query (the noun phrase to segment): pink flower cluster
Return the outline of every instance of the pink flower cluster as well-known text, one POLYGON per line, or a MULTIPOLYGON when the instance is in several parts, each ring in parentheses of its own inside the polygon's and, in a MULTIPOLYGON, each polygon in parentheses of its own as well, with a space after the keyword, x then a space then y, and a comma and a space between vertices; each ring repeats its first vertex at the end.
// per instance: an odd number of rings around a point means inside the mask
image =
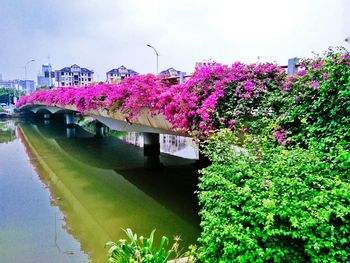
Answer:
POLYGON ((259 99, 270 89, 281 87, 285 77, 285 71, 280 67, 274 64, 255 64, 247 65, 237 62, 230 67, 216 63, 204 67, 198 68, 190 79, 185 84, 172 86, 164 93, 160 97, 160 110, 176 128, 180 128, 188 132, 194 133, 200 137, 205 137, 213 131, 221 127, 225 127, 232 128, 239 123, 240 118, 244 115, 252 115, 259 99))
POLYGON ((273 135, 278 143, 283 145, 290 144, 290 142, 291 141, 287 140, 287 136, 288 132, 286 130, 279 128, 281 129, 276 129, 273 133, 273 135))
POLYGON ((17 108, 26 105, 41 104, 55 106, 62 106, 71 105, 76 107, 79 111, 83 113, 90 110, 99 109, 115 110, 116 109, 127 112, 131 118, 137 115, 139 111, 142 107, 147 107, 153 110, 158 99, 159 94, 163 92, 169 85, 162 81, 162 79, 151 74, 139 75, 126 78, 120 85, 110 84, 103 84, 80 87, 60 87, 50 90, 40 90, 30 94, 21 98, 16 105, 17 108))
POLYGON ((189 80, 183 84, 171 85, 159 76, 155 76, 150 74, 134 76, 124 79, 120 85, 105 84, 83 87, 60 87, 55 89, 38 91, 21 98, 16 106, 20 107, 24 105, 40 104, 58 106, 74 105, 81 112, 95 109, 120 110, 127 113, 131 119, 137 116, 141 108, 145 107, 149 108, 152 114, 163 114, 172 125, 174 129, 179 129, 185 132, 190 132, 202 137, 223 126, 233 128, 239 123, 241 116, 253 115, 260 98, 269 90, 282 87, 285 76, 284 70, 275 64, 254 64, 248 65, 238 62, 230 66, 214 63, 210 65, 198 68, 189 80))

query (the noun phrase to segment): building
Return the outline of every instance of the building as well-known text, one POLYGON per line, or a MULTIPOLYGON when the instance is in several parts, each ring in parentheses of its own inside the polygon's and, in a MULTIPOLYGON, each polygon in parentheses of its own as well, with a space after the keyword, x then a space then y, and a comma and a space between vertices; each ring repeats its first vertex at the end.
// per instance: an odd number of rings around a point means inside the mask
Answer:
POLYGON ((0 88, 13 89, 18 89, 18 80, 2 80, 1 78, 0 83, 0 88))
POLYGON ((167 80, 170 85, 173 85, 183 83, 187 81, 189 79, 190 75, 186 75, 186 72, 184 72, 177 70, 172 67, 170 68, 169 68, 160 72, 159 75, 161 75, 161 76, 163 80, 167 80))
POLYGON ((85 86, 91 84, 93 81, 93 71, 86 68, 82 68, 75 64, 70 67, 66 67, 59 70, 55 71, 55 75, 57 86, 85 86))
POLYGON ((52 68, 50 64, 43 64, 42 67, 42 72, 38 74, 37 79, 37 86, 40 87, 45 87, 52 88, 55 81, 55 72, 52 71, 52 68))
POLYGON ((31 93, 31 92, 35 91, 35 84, 34 80, 18 80, 18 82, 19 90, 23 91, 27 94, 31 93))
POLYGON ((26 93, 27 94, 33 92, 35 89, 35 84, 34 80, 21 80, 15 79, 17 80, 0 80, 0 88, 13 89, 18 91, 22 91, 26 93))
POLYGON ((168 77, 176 77, 180 75, 181 73, 182 72, 175 69, 172 67, 170 68, 169 68, 160 72, 159 75, 166 75, 168 77))
POLYGON ((123 65, 118 68, 114 69, 111 70, 106 73, 107 81, 109 83, 120 83, 121 80, 127 77, 134 75, 138 75, 139 73, 131 69, 128 69, 123 65))

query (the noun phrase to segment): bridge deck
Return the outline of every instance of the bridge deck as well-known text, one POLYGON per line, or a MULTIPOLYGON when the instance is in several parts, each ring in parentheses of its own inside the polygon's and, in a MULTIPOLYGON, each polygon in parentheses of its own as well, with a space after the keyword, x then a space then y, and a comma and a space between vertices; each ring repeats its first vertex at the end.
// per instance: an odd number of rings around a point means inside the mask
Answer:
MULTIPOLYGON (((128 113, 119 110, 113 111, 108 111, 104 109, 98 110, 93 110, 87 111, 82 114, 84 116, 90 116, 96 119, 110 128, 114 130, 124 131, 131 132, 146 132, 155 133, 170 134, 182 136, 190 136, 183 132, 173 130, 171 125, 162 114, 152 115, 149 110, 150 109, 144 108, 139 111, 138 116, 130 120, 128 117, 128 113)), ((35 113, 48 111, 53 114, 60 113, 78 113, 79 111, 76 107, 72 105, 66 106, 51 106, 40 104, 36 104, 34 105, 25 105, 19 108, 22 110, 27 110, 31 111, 35 113)))

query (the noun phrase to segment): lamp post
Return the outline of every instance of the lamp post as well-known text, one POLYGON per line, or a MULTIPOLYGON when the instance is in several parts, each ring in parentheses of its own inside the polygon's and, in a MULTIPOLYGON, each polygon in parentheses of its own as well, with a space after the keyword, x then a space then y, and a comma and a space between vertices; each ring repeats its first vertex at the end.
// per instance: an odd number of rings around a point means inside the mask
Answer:
POLYGON ((154 47, 149 44, 147 44, 147 47, 149 47, 153 49, 156 55, 156 59, 157 71, 157 75, 158 73, 158 59, 159 55, 157 51, 154 47))
POLYGON ((24 81, 25 85, 25 89, 27 89, 27 65, 30 63, 36 61, 32 59, 33 60, 30 60, 26 63, 24 67, 25 71, 25 77, 24 81))

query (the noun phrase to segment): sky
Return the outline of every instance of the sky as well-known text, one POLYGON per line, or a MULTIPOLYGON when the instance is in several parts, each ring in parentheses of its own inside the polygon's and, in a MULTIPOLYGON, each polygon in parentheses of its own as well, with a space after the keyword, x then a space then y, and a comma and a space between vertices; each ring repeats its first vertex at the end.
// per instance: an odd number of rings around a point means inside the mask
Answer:
POLYGON ((171 0, 49 0, 0 0, 0 69, 3 79, 13 79, 24 78, 25 72, 24 65, 31 60, 36 60, 26 66, 28 79, 35 79, 43 64, 49 62, 55 70, 74 64, 94 70, 96 80, 106 80, 106 72, 123 65, 140 73, 156 73, 156 54, 147 44, 154 46, 159 54, 159 71, 172 67, 190 73, 194 71, 195 62, 212 60, 230 65, 236 61, 241 61, 246 63, 261 62, 275 62, 285 66, 289 57, 313 57, 313 52, 321 53, 331 46, 344 46, 350 49, 350 42, 343 41, 350 36, 350 0, 215 0, 171 0))

